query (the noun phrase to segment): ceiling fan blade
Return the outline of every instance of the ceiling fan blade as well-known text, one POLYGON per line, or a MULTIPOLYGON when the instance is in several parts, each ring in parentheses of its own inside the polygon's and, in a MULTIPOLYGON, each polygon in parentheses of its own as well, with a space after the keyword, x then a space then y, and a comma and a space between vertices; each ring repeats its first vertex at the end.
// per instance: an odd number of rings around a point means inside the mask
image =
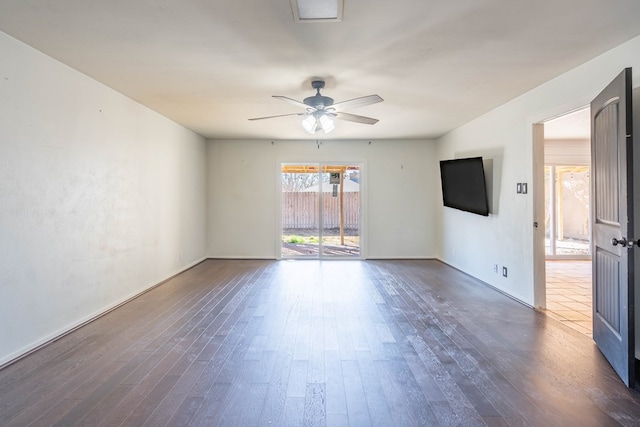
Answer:
POLYGON ((346 110, 365 106, 384 101, 380 96, 376 94, 357 98, 333 104, 334 105, 329 106, 337 111, 342 111, 346 110))
POLYGON ((252 121, 257 120, 269 119, 273 118, 289 116, 304 116, 308 114, 306 113, 289 113, 291 114, 286 114, 270 116, 254 118, 249 118, 248 120, 252 121))
POLYGON ((340 112, 336 112, 331 114, 336 116, 335 118, 343 120, 372 125, 378 122, 380 120, 372 118, 358 115, 340 112))
POLYGON ((291 104, 305 109, 312 108, 304 103, 291 98, 290 98, 283 96, 279 96, 275 95, 271 97, 273 97, 289 103, 291 104))

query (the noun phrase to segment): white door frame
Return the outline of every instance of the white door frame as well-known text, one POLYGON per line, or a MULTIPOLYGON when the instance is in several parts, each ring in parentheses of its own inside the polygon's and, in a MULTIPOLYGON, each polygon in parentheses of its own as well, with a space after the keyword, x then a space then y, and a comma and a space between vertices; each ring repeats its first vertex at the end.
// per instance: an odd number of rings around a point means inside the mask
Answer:
POLYGON ((544 182, 544 122, 560 117, 575 111, 583 109, 589 106, 591 101, 598 93, 594 92, 569 104, 558 107, 532 118, 528 122, 531 130, 532 164, 532 216, 534 225, 532 228, 533 240, 533 289, 534 307, 540 309, 546 309, 546 275, 545 262, 546 258, 545 249, 545 223, 544 200, 545 195, 544 182), (538 228, 534 227, 537 222, 538 228))
POLYGON ((532 140, 533 176, 532 194, 533 198, 533 244, 534 242, 533 255, 534 291, 534 307, 540 309, 546 309, 546 281, 545 258, 545 210, 544 206, 545 200, 544 175, 544 123, 534 123, 532 127, 533 142, 532 140))

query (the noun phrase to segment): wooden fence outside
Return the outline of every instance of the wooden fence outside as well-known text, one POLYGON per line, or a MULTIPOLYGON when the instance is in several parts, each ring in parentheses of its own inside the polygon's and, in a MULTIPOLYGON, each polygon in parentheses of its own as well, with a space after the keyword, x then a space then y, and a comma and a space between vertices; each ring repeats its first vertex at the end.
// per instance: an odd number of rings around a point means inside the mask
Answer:
MULTIPOLYGON (((316 228, 319 223, 319 214, 318 210, 319 196, 317 192, 282 192, 282 229, 303 229, 316 228)), ((343 196, 344 220, 344 230, 359 230, 359 192, 345 192, 343 196)), ((340 223, 339 212, 340 214, 339 197, 332 197, 331 193, 323 193, 323 229, 340 228, 340 223)))

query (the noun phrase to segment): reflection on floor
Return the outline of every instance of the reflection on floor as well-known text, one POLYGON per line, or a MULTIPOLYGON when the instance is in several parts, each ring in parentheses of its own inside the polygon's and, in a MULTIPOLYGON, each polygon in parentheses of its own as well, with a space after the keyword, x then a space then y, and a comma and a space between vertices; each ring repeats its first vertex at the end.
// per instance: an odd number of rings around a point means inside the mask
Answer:
POLYGON ((592 280, 591 260, 546 260, 546 302, 547 308, 545 312, 549 316, 562 322, 566 325, 591 337, 592 333, 592 280))

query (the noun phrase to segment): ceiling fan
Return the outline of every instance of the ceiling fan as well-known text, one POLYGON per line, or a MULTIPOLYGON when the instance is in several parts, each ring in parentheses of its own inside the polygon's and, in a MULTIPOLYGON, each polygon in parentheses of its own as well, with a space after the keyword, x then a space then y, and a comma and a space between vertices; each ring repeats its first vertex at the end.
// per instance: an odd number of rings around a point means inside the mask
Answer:
POLYGON ((315 80, 311 82, 312 88, 316 90, 316 94, 306 98, 301 102, 287 97, 274 95, 273 97, 305 109, 305 112, 278 115, 254 118, 248 120, 259 120, 289 116, 304 116, 302 123, 303 127, 307 132, 312 134, 321 129, 326 133, 331 132, 335 127, 332 119, 337 119, 372 125, 378 122, 378 119, 347 113, 343 112, 345 110, 364 106, 384 101, 379 95, 370 95, 336 103, 332 98, 321 95, 320 90, 324 88, 325 84, 324 80, 315 80))

